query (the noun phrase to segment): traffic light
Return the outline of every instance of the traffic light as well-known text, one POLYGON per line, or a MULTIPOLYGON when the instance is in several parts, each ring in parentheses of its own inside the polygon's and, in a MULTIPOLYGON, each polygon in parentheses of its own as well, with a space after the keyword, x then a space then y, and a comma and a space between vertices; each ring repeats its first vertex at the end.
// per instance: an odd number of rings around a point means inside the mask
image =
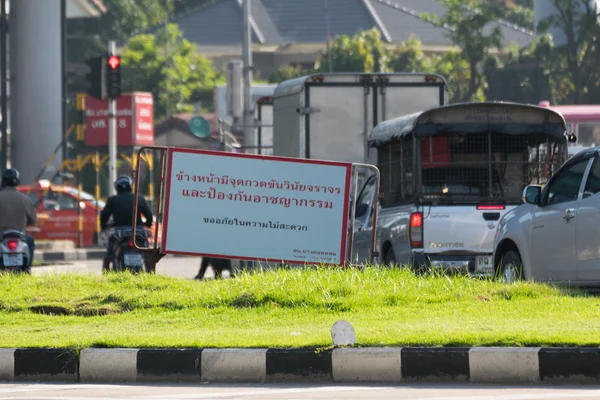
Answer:
POLYGON ((106 60, 106 93, 109 99, 115 99, 121 96, 121 73, 120 69, 121 63, 120 57, 114 55, 110 55, 106 60))
POLYGON ((105 83, 105 75, 103 72, 103 62, 106 58, 102 56, 98 56, 86 60, 86 64, 89 66, 90 72, 86 74, 86 78, 89 84, 89 86, 86 93, 95 98, 99 99, 103 99, 104 95, 105 83))

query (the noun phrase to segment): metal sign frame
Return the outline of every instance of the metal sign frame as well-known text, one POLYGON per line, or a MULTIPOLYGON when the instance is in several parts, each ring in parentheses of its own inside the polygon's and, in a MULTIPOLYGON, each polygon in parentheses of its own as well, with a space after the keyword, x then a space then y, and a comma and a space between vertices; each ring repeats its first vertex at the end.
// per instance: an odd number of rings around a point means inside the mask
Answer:
MULTIPOLYGON (((152 247, 140 247, 134 239, 133 244, 134 248, 143 252, 152 253, 154 264, 167 254, 161 253, 161 246, 158 245, 158 237, 159 233, 163 228, 163 219, 164 215, 166 180, 168 157, 170 147, 164 146, 143 146, 138 149, 138 154, 137 161, 133 167, 134 189, 134 204, 132 224, 134 233, 137 229, 137 218, 139 207, 140 167, 143 153, 150 150, 158 151, 160 155, 159 194, 157 200, 157 205, 156 222, 154 235, 154 239, 152 247)), ((352 258, 354 247, 354 234, 356 214, 356 204, 359 190, 358 185, 359 171, 360 167, 369 170, 375 175, 375 198, 371 220, 372 226, 369 260, 370 264, 379 254, 376 248, 376 238, 378 214, 378 206, 380 186, 380 171, 376 166, 368 164, 352 163, 351 178, 354 182, 353 189, 349 195, 352 217, 349 222, 348 227, 349 231, 347 235, 346 258, 346 265, 352 265, 352 258)), ((258 261, 253 259, 248 258, 249 261, 258 261)))

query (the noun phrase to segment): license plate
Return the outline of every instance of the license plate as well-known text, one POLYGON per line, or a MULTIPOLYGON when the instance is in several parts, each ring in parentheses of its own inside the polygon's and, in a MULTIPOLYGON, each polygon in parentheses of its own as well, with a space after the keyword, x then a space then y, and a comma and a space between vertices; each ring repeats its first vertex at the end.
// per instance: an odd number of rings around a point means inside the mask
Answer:
POLYGON ((143 257, 141 254, 137 254, 133 253, 135 254, 124 254, 124 264, 127 266, 141 266, 143 263, 143 257))
POLYGON ((476 268, 479 270, 488 270, 493 269, 493 257, 491 256, 480 256, 476 257, 476 268))
POLYGON ((18 253, 20 254, 3 254, 3 265, 6 267, 11 267, 22 266, 23 264, 23 254, 18 253))

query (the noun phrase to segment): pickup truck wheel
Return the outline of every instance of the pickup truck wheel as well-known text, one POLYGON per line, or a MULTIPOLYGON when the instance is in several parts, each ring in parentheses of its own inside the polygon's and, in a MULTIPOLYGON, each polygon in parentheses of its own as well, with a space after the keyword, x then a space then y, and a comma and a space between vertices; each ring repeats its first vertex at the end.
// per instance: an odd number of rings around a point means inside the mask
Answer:
POLYGON ((510 284, 515 283, 523 279, 523 275, 522 262, 521 258, 518 252, 514 250, 507 250, 502 256, 500 264, 499 273, 499 277, 504 283, 508 283, 510 284))
POLYGON ((392 247, 390 247, 386 252, 384 260, 384 264, 387 266, 394 266, 396 265, 396 261, 394 252, 392 247))

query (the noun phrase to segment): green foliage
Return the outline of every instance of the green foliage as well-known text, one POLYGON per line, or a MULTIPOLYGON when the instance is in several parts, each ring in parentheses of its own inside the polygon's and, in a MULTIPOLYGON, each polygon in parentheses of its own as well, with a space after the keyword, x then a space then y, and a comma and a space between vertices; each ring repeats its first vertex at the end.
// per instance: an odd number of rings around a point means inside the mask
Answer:
MULTIPOLYGON (((454 95, 455 101, 465 101, 478 100, 481 96, 481 89, 485 87, 486 83, 482 72, 483 64, 490 50, 502 48, 503 36, 500 29, 497 25, 488 35, 484 34, 484 29, 491 23, 504 16, 505 7, 495 3, 484 0, 441 0, 447 9, 446 14, 442 17, 424 14, 423 17, 437 26, 448 29, 448 36, 455 45, 461 49, 461 58, 468 63, 468 85, 465 91, 457 91, 461 96, 454 95)), ((453 55, 452 60, 458 61, 453 55)))
POLYGON ((172 0, 172 6, 171 10, 177 15, 182 14, 209 3, 213 0, 172 0))
POLYGON ((198 54, 194 45, 183 37, 182 33, 175 24, 168 24, 168 56, 165 63, 165 32, 161 29, 156 35, 144 34, 133 37, 127 43, 122 52, 124 91, 143 91, 152 92, 154 96, 155 116, 157 120, 164 118, 167 101, 170 113, 185 112, 193 111, 194 107, 191 101, 204 89, 214 87, 220 78, 213 68, 210 60, 198 54), (165 68, 168 72, 168 81, 166 77, 165 68))
POLYGON ((345 35, 335 37, 330 43, 329 54, 324 54, 318 58, 315 64, 315 70, 319 72, 386 72, 389 57, 381 38, 379 30, 375 28, 369 30, 360 32, 352 37, 345 35), (331 69, 329 64, 331 58, 331 69))
POLYGON ((537 37, 529 46, 518 49, 513 49, 503 61, 498 57, 490 57, 484 66, 487 83, 486 94, 487 100, 503 100, 536 104, 541 100, 548 100, 552 103, 557 103, 564 97, 566 90, 560 86, 567 78, 564 73, 564 69, 558 68, 560 61, 554 48, 551 39, 548 35, 537 37))
POLYGON ((552 0, 552 4, 557 11, 555 15, 547 19, 540 25, 557 27, 563 32, 567 39, 567 44, 556 49, 559 57, 568 71, 568 79, 573 87, 563 101, 576 104, 594 102, 600 102, 600 96, 598 92, 600 88, 600 73, 597 66, 600 61, 600 27, 596 10, 588 0, 552 0))
POLYGON ((407 41, 400 44, 396 50, 390 57, 389 66, 389 70, 395 72, 436 72, 435 60, 426 56, 422 49, 421 42, 412 34, 407 41))
POLYGON ((292 79, 310 74, 312 71, 306 70, 299 66, 283 66, 269 76, 268 83, 278 83, 282 82, 286 80, 292 79))
POLYGON ((135 33, 146 29, 157 24, 165 19, 166 14, 165 9, 165 0, 103 0, 107 8, 107 13, 100 17, 100 34, 103 39, 107 40, 111 39, 116 40, 124 39, 135 33))
POLYGON ((526 28, 532 31, 535 29, 534 24, 535 20, 533 8, 524 7, 520 6, 515 6, 510 8, 507 8, 505 17, 507 21, 517 25, 521 27, 526 28))
POLYGON ((483 83, 484 79, 482 78, 473 87, 473 73, 469 61, 465 58, 463 53, 457 50, 451 50, 437 58, 436 67, 437 73, 445 77, 448 82, 448 88, 450 103, 474 101, 484 101, 485 99, 483 83))

